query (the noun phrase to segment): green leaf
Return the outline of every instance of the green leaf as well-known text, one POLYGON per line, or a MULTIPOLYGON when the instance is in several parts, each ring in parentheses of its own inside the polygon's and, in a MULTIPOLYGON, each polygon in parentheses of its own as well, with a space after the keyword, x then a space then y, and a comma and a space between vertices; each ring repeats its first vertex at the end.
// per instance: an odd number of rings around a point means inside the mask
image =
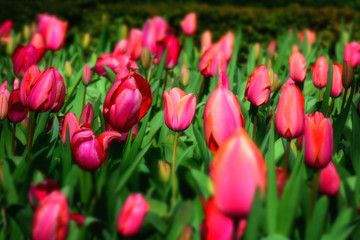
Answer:
POLYGON ((116 75, 114 71, 105 65, 103 63, 102 67, 103 66, 109 79, 112 83, 115 81, 116 75))
POLYGON ((261 220, 262 207, 261 204, 261 195, 259 190, 258 188, 254 197, 252 205, 250 214, 246 224, 245 236, 245 240, 250 240, 254 239, 254 240, 259 238, 259 226, 262 221, 261 220))
POLYGON ((193 129, 196 140, 198 144, 199 149, 202 155, 203 161, 204 159, 205 169, 208 169, 209 165, 210 159, 209 153, 206 145, 204 137, 203 137, 198 129, 198 125, 197 124, 193 126, 193 129))
POLYGON ((186 201, 188 202, 180 202, 175 208, 173 216, 172 216, 170 225, 168 228, 165 239, 168 240, 178 239, 180 235, 186 226, 190 223, 194 216, 193 217, 194 213, 193 207, 190 202, 186 201))
POLYGON ((334 224, 331 229, 329 234, 325 235, 322 239, 323 240, 344 239, 348 239, 348 238, 353 231, 358 227, 360 223, 360 219, 359 218, 355 219, 357 220, 351 221, 352 215, 352 210, 350 209, 343 209, 339 214, 334 224))
POLYGON ((329 202, 327 197, 323 196, 317 202, 315 206, 311 221, 310 222, 306 230, 306 240, 315 240, 320 239, 321 236, 323 232, 324 226, 326 222, 326 219, 328 211, 328 206, 329 202))
POLYGON ((195 169, 190 169, 190 171, 200 191, 202 196, 204 196, 205 199, 207 199, 213 195, 213 186, 211 178, 207 175, 195 169))
POLYGON ((326 88, 323 99, 321 107, 321 112, 322 112, 324 116, 326 116, 328 108, 329 100, 332 86, 333 74, 333 64, 331 60, 330 59, 329 64, 328 76, 327 81, 326 88))
POLYGON ((234 83, 235 71, 237 67, 238 54, 239 52, 242 36, 241 30, 239 29, 236 34, 235 43, 233 51, 233 54, 230 61, 228 71, 228 76, 229 80, 230 90, 234 91, 234 83))

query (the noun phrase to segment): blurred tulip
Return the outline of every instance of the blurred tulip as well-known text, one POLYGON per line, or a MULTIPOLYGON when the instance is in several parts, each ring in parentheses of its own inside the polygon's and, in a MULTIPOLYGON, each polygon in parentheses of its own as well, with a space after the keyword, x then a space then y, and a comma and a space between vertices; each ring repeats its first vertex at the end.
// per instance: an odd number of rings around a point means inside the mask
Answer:
POLYGON ((165 108, 164 116, 165 118, 165 122, 168 128, 174 131, 183 131, 188 128, 192 121, 195 113, 196 107, 196 99, 193 93, 186 95, 185 92, 178 88, 172 88, 168 92, 164 91, 163 95, 165 108))
POLYGON ((39 62, 42 59, 45 53, 45 45, 43 37, 38 33, 35 33, 32 37, 32 38, 29 45, 31 45, 35 47, 37 52, 38 60, 39 62))
POLYGON ((71 150, 76 162, 80 168, 86 171, 94 171, 101 167, 106 159, 106 151, 111 141, 115 139, 120 138, 120 133, 113 131, 106 131, 100 135, 98 140, 89 125, 85 123, 79 127, 73 135, 71 142, 71 150))
POLYGON ((30 188, 28 196, 30 202, 33 208, 37 208, 35 207, 47 196, 52 192, 56 190, 59 190, 59 187, 56 181, 52 179, 45 179, 45 180, 37 184, 38 185, 32 184, 31 183, 30 188))
POLYGON ((255 68, 253 72, 249 78, 245 89, 245 98, 249 101, 255 106, 265 105, 267 103, 271 93, 271 86, 269 73, 265 65, 260 65, 255 68))
POLYGON ((156 54, 157 52, 157 43, 158 41, 162 41, 169 31, 169 27, 167 23, 163 18, 159 17, 155 17, 153 18, 148 20, 144 23, 142 33, 143 31, 143 43, 142 43, 144 47, 147 47, 152 54, 156 54))
POLYGON ((304 152, 304 157, 305 163, 308 167, 317 169, 321 169, 328 165, 332 158, 333 148, 333 128, 331 122, 329 118, 324 118, 323 114, 319 112, 314 113, 316 114, 306 115, 305 117, 304 140, 305 147, 304 152))
POLYGON ((67 125, 69 129, 69 135, 70 143, 75 132, 79 127, 79 122, 75 114, 71 112, 68 112, 66 115, 63 125, 61 136, 64 146, 66 143, 67 125))
POLYGON ((338 64, 333 64, 333 76, 331 92, 331 97, 335 98, 341 96, 343 91, 342 78, 342 73, 343 69, 342 65, 338 64))
POLYGON ((299 52, 297 51, 292 54, 289 60, 289 65, 290 77, 296 82, 302 82, 305 80, 306 76, 306 64, 304 56, 299 52))
POLYGON ((219 148, 214 157, 214 198, 217 208, 226 216, 233 219, 237 219, 246 218, 250 211, 256 189, 259 187, 262 194, 264 194, 266 186, 266 166, 260 151, 248 135, 245 129, 239 128, 219 148))
POLYGON ((151 58, 149 49, 147 47, 143 47, 141 51, 140 58, 141 65, 144 69, 148 69, 150 66, 151 58))
POLYGON ((258 60, 260 55, 261 49, 261 47, 260 42, 259 44, 258 42, 254 44, 255 58, 255 60, 258 60))
POLYGON ((87 48, 89 45, 91 39, 91 35, 89 33, 85 33, 83 37, 82 44, 83 48, 87 48))
POLYGON ((85 86, 89 85, 92 79, 92 73, 90 68, 88 64, 86 63, 83 69, 82 77, 82 81, 85 86))
POLYGON ((322 88, 326 86, 327 82, 328 74, 328 69, 329 69, 327 60, 326 59, 324 56, 320 56, 315 63, 315 64, 312 68, 312 74, 313 82, 314 86, 318 88, 322 88))
POLYGON ((190 13, 185 16, 184 20, 181 21, 181 27, 184 34, 189 35, 194 35, 196 31, 197 23, 197 17, 195 13, 190 13))
POLYGON ((212 42, 212 35, 210 31, 208 30, 204 32, 201 36, 201 50, 202 48, 201 52, 203 53, 211 46, 212 42))
POLYGON ((353 68, 356 68, 359 64, 360 66, 360 43, 354 41, 349 43, 344 46, 344 55, 343 59, 345 62, 349 62, 353 68))
POLYGON ((151 106, 152 100, 152 96, 151 87, 139 73, 130 73, 127 77, 118 79, 115 82, 108 92, 105 98, 103 110, 103 115, 106 122, 115 130, 121 132, 127 132, 145 116, 151 106))
POLYGON ((220 45, 218 43, 213 45, 202 55, 202 56, 199 63, 199 70, 204 76, 208 77, 215 76, 218 70, 220 71, 218 72, 226 72, 227 67, 227 63, 224 54, 220 49, 220 45))
POLYGON ((160 179, 164 182, 168 182, 168 181, 170 178, 170 164, 162 160, 159 160, 158 163, 158 167, 159 175, 160 179))
POLYGON ((13 54, 14 46, 14 39, 11 34, 10 34, 8 39, 7 39, 5 51, 7 55, 11 55, 13 54))
POLYGON ((13 63, 13 70, 16 75, 22 77, 25 73, 32 65, 36 65, 38 62, 38 55, 37 51, 35 47, 31 45, 23 46, 24 45, 19 45, 14 52, 14 53, 11 58, 13 63))
POLYGON ((341 180, 333 163, 330 161, 328 165, 322 169, 320 171, 319 190, 319 192, 323 194, 328 196, 332 196, 336 195, 339 191, 340 187, 340 182, 341 180))
POLYGON ((271 56, 275 55, 276 51, 276 41, 274 38, 269 44, 267 50, 268 54, 271 56))
POLYGON ((6 117, 8 113, 8 105, 10 94, 8 90, 7 89, 7 81, 5 81, 0 87, 0 120, 4 120, 6 117))
POLYGON ((283 192, 284 186, 285 186, 287 182, 290 177, 290 175, 288 174, 284 174, 284 168, 278 167, 274 170, 276 170, 277 186, 278 194, 279 199, 281 197, 283 192), (286 177, 286 179, 282 179, 285 177, 286 177))
POLYGON ((69 61, 65 61, 65 75, 67 78, 71 78, 70 77, 72 74, 72 67, 70 62, 69 61))
POLYGON ((281 137, 288 138, 286 139, 297 138, 303 134, 304 124, 304 98, 300 90, 294 83, 288 82, 282 86, 282 92, 280 96, 275 118, 275 124, 277 131, 281 137))
POLYGON ((220 50, 224 53, 225 60, 228 62, 231 58, 233 49, 233 46, 235 41, 235 37, 233 33, 231 32, 229 32, 223 36, 220 40, 219 42, 220 46, 220 50))
POLYGON ((186 66, 186 64, 183 64, 181 68, 180 79, 180 81, 183 86, 187 86, 189 83, 189 74, 190 76, 189 70, 186 66))
POLYGON ((117 229, 120 234, 126 237, 130 237, 136 235, 139 231, 146 215, 150 208, 150 205, 144 198, 140 193, 137 194, 129 195, 119 214, 117 222, 117 229))
POLYGON ((62 21, 60 20, 55 16, 50 15, 46 14, 40 14, 38 17, 38 30, 39 32, 42 36, 45 42, 45 45, 46 49, 53 50, 55 51, 58 50, 64 45, 67 28, 68 24, 66 21, 62 21))
POLYGON ((213 92, 210 96, 206 104, 204 112, 204 128, 205 138, 207 145, 212 152, 216 152, 216 151, 223 142, 234 133, 236 129, 245 125, 245 121, 243 116, 241 112, 240 106, 237 97, 233 93, 222 85, 219 85, 213 92))
POLYGON ((76 222, 79 228, 80 227, 83 225, 83 224, 85 220, 85 217, 83 215, 79 214, 71 213, 70 216, 70 220, 72 220, 76 222))
POLYGON ((186 225, 186 226, 179 237, 178 240, 193 240, 193 234, 192 230, 193 231, 191 226, 190 225, 186 225))
POLYGON ((23 32, 24 40, 27 41, 29 40, 30 36, 30 26, 28 25, 24 25, 23 28, 23 32))
POLYGON ((70 217, 69 208, 66 197, 60 191, 56 190, 49 195, 41 201, 34 214, 32 224, 32 238, 35 240, 65 240, 68 234, 70 217))
POLYGON ((13 22, 10 20, 5 20, 0 26, 0 40, 2 45, 8 44, 7 43, 8 41, 11 37, 11 30, 13 26, 13 22))
POLYGON ((348 61, 344 61, 343 66, 342 79, 342 83, 344 88, 347 89, 351 86, 353 81, 354 75, 353 67, 351 65, 348 61))
POLYGON ((179 43, 179 41, 177 37, 173 36, 166 36, 162 41, 158 41, 157 44, 157 59, 160 60, 165 50, 166 49, 167 49, 167 53, 165 61, 165 68, 173 68, 177 65, 179 57, 182 47, 179 43))
POLYGON ((316 33, 308 29, 305 29, 301 31, 298 34, 299 39, 302 43, 303 42, 305 38, 305 35, 306 33, 307 43, 311 45, 311 44, 315 43, 316 39, 316 33))
MULTIPOLYGON (((131 131, 120 133, 121 135, 121 137, 116 140, 119 142, 126 142, 128 138, 128 136, 130 132, 131 131)), ((138 129, 136 125, 135 124, 132 130, 131 140, 134 140, 138 133, 138 129)), ((104 124, 109 126, 109 128, 110 129, 106 128, 107 130, 111 130, 111 126, 108 124, 104 124)))
POLYGON ((57 112, 62 106, 64 102, 65 96, 65 87, 64 83, 63 78, 60 74, 56 68, 52 68, 46 69, 40 72, 36 65, 32 65, 25 74, 21 83, 20 88, 20 98, 23 105, 27 107, 31 110, 37 112, 45 112, 49 110, 53 112, 57 112))
POLYGON ((19 87, 19 80, 20 79, 16 78, 14 80, 13 86, 14 90, 17 90, 19 87))
POLYGON ((138 29, 131 29, 127 47, 127 53, 130 55, 131 59, 136 60, 140 59, 141 52, 142 48, 142 31, 138 29))
POLYGON ((10 95, 8 105, 8 114, 7 116, 9 121, 15 123, 21 122, 21 121, 25 119, 28 113, 28 109, 21 103, 20 98, 20 90, 18 89, 14 90, 13 90, 10 95))
POLYGON ((269 73, 271 88, 271 92, 275 92, 279 87, 279 82, 277 74, 273 72, 272 68, 270 68, 268 69, 269 73))
POLYGON ((132 70, 137 70, 138 68, 137 64, 132 60, 131 61, 130 56, 129 56, 125 54, 102 54, 97 60, 96 64, 94 68, 97 74, 101 76, 104 76, 108 78, 107 73, 103 66, 104 65, 109 68, 114 72, 117 74, 120 73, 121 75, 119 76, 123 77, 129 74, 131 69, 132 70))
POLYGON ((94 119, 94 113, 93 106, 89 103, 87 103, 87 104, 84 108, 81 114, 79 122, 80 125, 86 123, 87 123, 91 126, 92 126, 94 119))
POLYGON ((219 74, 218 85, 220 84, 226 88, 229 89, 229 83, 230 85, 228 77, 225 72, 220 72, 219 74))

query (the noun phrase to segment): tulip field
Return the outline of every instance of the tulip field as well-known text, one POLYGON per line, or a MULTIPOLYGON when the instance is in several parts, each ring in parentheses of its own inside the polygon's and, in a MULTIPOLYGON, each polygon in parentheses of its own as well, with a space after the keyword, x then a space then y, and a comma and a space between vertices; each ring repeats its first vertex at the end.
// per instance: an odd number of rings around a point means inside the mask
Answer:
POLYGON ((141 28, 124 25, 114 32, 104 23, 100 35, 81 32, 59 16, 43 13, 30 25, 17 29, 10 18, 0 24, 0 239, 68 240, 85 239, 150 239, 213 240, 260 239, 267 240, 304 239, 309 240, 360 239, 360 122, 359 87, 360 43, 352 38, 352 23, 341 22, 340 36, 333 42, 323 41, 322 36, 309 28, 299 30, 296 25, 273 37, 272 41, 243 45, 242 29, 224 29, 222 37, 214 38, 211 31, 197 32, 197 13, 188 13, 177 26, 173 26, 163 17, 155 16, 146 20, 141 28), (240 50, 248 49, 245 62, 239 58, 240 50))

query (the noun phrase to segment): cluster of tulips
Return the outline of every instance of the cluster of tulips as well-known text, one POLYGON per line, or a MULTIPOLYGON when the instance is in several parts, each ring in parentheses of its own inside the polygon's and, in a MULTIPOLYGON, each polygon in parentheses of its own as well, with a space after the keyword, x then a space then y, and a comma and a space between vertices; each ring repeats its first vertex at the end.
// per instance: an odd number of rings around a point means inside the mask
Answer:
MULTIPOLYGON (((0 164, 2 228, 1 235, 9 239, 20 239, 16 229, 22 228, 20 210, 14 210, 14 204, 31 219, 24 218, 31 229, 29 233, 22 231, 22 238, 44 239, 91 238, 110 239, 110 233, 125 237, 163 239, 254 239, 267 236, 271 239, 303 239, 305 233, 292 230, 297 220, 299 225, 323 221, 319 231, 306 230, 306 238, 311 239, 312 234, 339 234, 331 226, 338 213, 330 219, 326 214, 329 199, 343 199, 350 209, 357 207, 359 200, 359 177, 351 180, 356 187, 350 187, 345 178, 358 173, 357 134, 359 123, 358 111, 351 110, 351 124, 348 116, 351 108, 356 109, 358 84, 356 71, 360 63, 360 44, 356 42, 347 43, 343 38, 339 63, 333 63, 327 54, 318 50, 320 42, 315 33, 307 29, 298 32, 290 30, 281 41, 283 46, 273 39, 264 50, 259 43, 250 48, 248 64, 242 69, 236 61, 242 34, 227 33, 216 42, 212 41, 211 31, 205 31, 201 37, 201 49, 194 48, 193 39, 197 26, 197 15, 190 12, 181 23, 182 34, 179 38, 164 18, 156 17, 147 20, 141 29, 131 29, 128 36, 120 39, 113 51, 87 57, 68 49, 66 41, 68 23, 48 14, 40 14, 35 25, 25 28, 24 41, 27 45, 19 44, 13 52, 10 47, 16 42, 10 19, 0 26, 0 42, 7 47, 1 52, 12 56, 1 62, 0 113, 0 164), (351 205, 340 196, 355 192, 351 205), (266 214, 268 221, 266 227, 261 227, 261 217, 266 214), (106 207, 109 198, 117 198, 116 203, 106 207), (298 200, 290 206, 287 202, 294 197, 298 200), (61 53, 65 51, 72 51, 73 57, 61 53), (288 39, 296 39, 292 49, 288 39), (193 177, 192 186, 184 180, 193 177), (105 208, 110 210, 109 217, 105 217, 105 208), (305 205, 298 207, 300 197, 305 205), (344 130, 351 127, 354 135, 344 130), (346 185, 340 194, 341 182, 346 185), (12 178, 23 174, 19 181, 12 178), (351 134, 353 143, 347 141, 351 134), (92 233, 98 228, 100 233, 92 233)), ((336 222, 341 227, 340 232, 350 235, 359 224, 359 219, 351 212, 336 222)), ((85 34, 83 44, 68 48, 89 48, 90 34, 85 34)))

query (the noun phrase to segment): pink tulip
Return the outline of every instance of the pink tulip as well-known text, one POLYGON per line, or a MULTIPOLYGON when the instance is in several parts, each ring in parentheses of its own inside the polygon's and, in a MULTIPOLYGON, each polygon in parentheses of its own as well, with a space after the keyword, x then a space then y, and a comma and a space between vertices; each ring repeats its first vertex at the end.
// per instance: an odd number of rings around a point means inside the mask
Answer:
POLYGON ((119 41, 115 47, 115 48, 113 52, 113 54, 126 54, 128 49, 129 41, 127 39, 123 39, 119 41))
POLYGON ((203 53, 211 46, 212 42, 212 35, 210 31, 208 30, 204 32, 201 37, 201 50, 202 48, 201 52, 203 53))
POLYGON ((262 194, 264 194, 266 186, 266 166, 260 151, 248 135, 245 129, 239 128, 219 148, 215 155, 214 162, 214 195, 215 203, 220 212, 229 218, 236 219, 246 218, 250 211, 256 189, 259 187, 262 194))
POLYGON ((38 17, 38 30, 39 32, 42 36, 45 42, 45 45, 46 49, 53 50, 55 51, 60 49, 64 44, 65 40, 66 32, 68 24, 66 21, 62 21, 60 20, 55 16, 50 15, 46 14, 40 14, 38 17))
POLYGON ((25 46, 21 45, 19 45, 15 50, 12 56, 13 68, 14 73, 19 76, 23 76, 28 69, 33 65, 37 65, 39 58, 37 50, 34 46, 30 45, 25 46))
POLYGON ((94 171, 101 167, 106 159, 106 151, 111 141, 120 138, 120 133, 113 131, 104 131, 97 139, 87 122, 79 127, 73 135, 71 142, 71 150, 76 162, 80 168, 86 171, 94 171))
MULTIPOLYGON (((122 142, 126 142, 128 138, 128 136, 130 132, 130 131, 122 133, 121 134, 120 132, 121 136, 118 140, 117 138, 117 141, 122 142)), ((136 125, 133 128, 132 134, 131 136, 131 140, 134 140, 138 133, 138 129, 136 125)))
POLYGON ((222 85, 219 85, 213 92, 210 96, 206 104, 204 112, 204 126, 205 140, 209 149, 214 153, 224 141, 229 137, 240 127, 244 126, 245 121, 242 115, 239 103, 237 97, 229 90, 222 85))
POLYGON ((223 53, 220 48, 220 44, 218 43, 213 45, 202 55, 202 56, 199 63, 199 70, 203 75, 208 77, 213 76, 215 76, 218 70, 221 72, 226 72, 227 66, 227 62, 223 53))
POLYGON ((44 181, 37 184, 38 185, 32 184, 31 183, 30 188, 28 196, 30 202, 34 209, 44 198, 45 198, 52 192, 56 190, 59 190, 59 187, 56 181, 52 179, 45 179, 44 181))
POLYGON ((126 237, 130 237, 136 235, 139 231, 146 215, 150 208, 150 204, 144 198, 140 193, 136 194, 130 195, 129 196, 126 201, 119 214, 117 222, 117 229, 120 234, 126 237))
POLYGON ((291 56, 289 60, 289 67, 290 75, 291 79, 295 81, 296 82, 302 82, 305 80, 306 76, 306 64, 304 56, 300 53, 301 52, 295 51, 291 56))
POLYGON ((93 106, 89 103, 87 103, 87 104, 84 108, 82 112, 80 117, 79 122, 80 125, 86 123, 87 123, 91 126, 93 124, 94 118, 94 113, 93 106))
POLYGON ((336 195, 338 192, 340 188, 340 182, 341 180, 339 176, 335 167, 332 162, 328 162, 330 163, 324 168, 320 170, 319 190, 319 192, 325 195, 332 196, 336 195))
POLYGON ((138 29, 131 29, 130 32, 127 49, 127 52, 130 56, 132 60, 139 60, 140 58, 142 47, 142 31, 138 29))
POLYGON ((71 112, 68 112, 66 115, 63 125, 62 131, 61 133, 61 137, 64 145, 66 144, 66 140, 67 128, 68 126, 69 131, 69 135, 70 143, 75 132, 79 127, 79 122, 75 114, 71 112))
POLYGON ((324 56, 320 56, 317 60, 315 64, 312 68, 313 76, 312 74, 313 80, 313 82, 316 88, 321 88, 325 87, 327 83, 328 71, 328 63, 325 57, 324 56))
POLYGON ((86 63, 83 70, 82 77, 82 82, 83 82, 85 86, 89 85, 92 79, 92 73, 90 68, 88 64, 86 63))
POLYGON ((314 113, 316 114, 306 115, 305 117, 304 140, 305 148, 304 153, 304 157, 305 163, 308 167, 312 168, 319 169, 323 168, 328 165, 332 158, 333 148, 333 130, 331 122, 329 118, 324 118, 323 114, 319 112, 314 113))
POLYGON ((167 47, 167 53, 165 61, 165 67, 168 68, 173 68, 177 65, 179 57, 182 47, 179 43, 179 41, 177 37, 170 35, 172 36, 167 36, 163 38, 163 40, 157 42, 157 60, 160 61, 165 50, 167 47))
POLYGON ((271 40, 271 41, 268 46, 267 51, 270 56, 274 55, 276 51, 276 40, 275 39, 271 40))
POLYGON ((228 62, 231 58, 233 49, 233 46, 235 41, 235 37, 233 33, 231 32, 229 32, 223 36, 220 40, 219 42, 220 46, 220 50, 224 53, 225 60, 228 62))
POLYGON ((181 27, 184 34, 189 35, 194 35, 196 31, 197 23, 197 17, 195 13, 188 13, 185 18, 181 22, 181 27))
POLYGON ((344 56, 343 60, 348 62, 353 66, 351 67, 356 68, 359 64, 360 66, 360 44, 357 42, 354 41, 349 43, 344 46, 344 56))
POLYGON ((301 91, 295 84, 290 81, 283 86, 282 91, 277 108, 275 119, 275 125, 278 133, 282 137, 290 139, 299 137, 303 134, 304 124, 304 98, 301 91))
POLYGON ((20 98, 20 90, 18 89, 14 90, 13 90, 10 95, 8 105, 8 112, 7 116, 9 121, 15 123, 21 122, 21 121, 25 119, 28 113, 28 109, 21 103, 20 98))
POLYGON ((164 91, 163 95, 165 108, 165 114, 164 112, 166 126, 174 131, 183 131, 188 128, 192 121, 195 113, 196 105, 196 99, 193 93, 186 95, 185 92, 178 88, 174 88, 169 90, 169 92, 164 91))
POLYGON ((311 44, 315 43, 316 39, 316 33, 308 29, 305 29, 301 31, 298 34, 299 39, 302 43, 304 41, 305 35, 306 33, 307 43, 311 45, 311 44))
POLYGON ((264 105, 267 103, 271 93, 271 86, 269 73, 265 65, 261 65, 257 67, 256 67, 250 77, 247 83, 245 90, 245 98, 249 101, 254 105, 257 106, 264 105))
POLYGON ((230 85, 228 77, 225 72, 220 72, 219 74, 218 85, 220 84, 224 86, 225 88, 229 89, 229 83, 230 85))
POLYGON ((331 92, 331 97, 335 98, 341 96, 343 91, 342 78, 342 73, 343 69, 342 65, 338 64, 333 64, 333 76, 331 92))
POLYGON ((17 90, 19 86, 19 80, 20 79, 16 78, 14 80, 13 86, 14 90, 17 90))
POLYGON ((31 45, 35 47, 37 51, 38 59, 40 61, 44 55, 45 53, 45 45, 43 37, 39 33, 35 33, 32 38, 29 45, 31 45))
POLYGON ((0 87, 0 120, 4 120, 6 117, 8 113, 8 105, 10 94, 8 90, 7 89, 7 81, 5 81, 0 87))
POLYGON ((32 238, 35 240, 65 240, 67 236, 69 228, 69 220, 70 222, 69 213, 69 207, 65 196, 60 191, 56 190, 49 195, 41 201, 34 214, 32 224, 32 238))
POLYGON ((163 40, 165 36, 169 33, 169 27, 167 23, 163 18, 159 17, 155 17, 146 21, 143 27, 143 40, 142 44, 143 46, 148 48, 152 54, 156 54, 157 52, 157 42, 163 40))
POLYGON ((130 72, 130 70, 137 70, 138 68, 137 64, 132 60, 131 60, 129 55, 123 54, 102 54, 97 60, 96 64, 94 68, 97 74, 101 75, 99 76, 104 76, 108 78, 107 73, 103 66, 104 65, 111 69, 114 73, 119 74, 120 74, 119 77, 123 77, 128 75, 130 72))
POLYGON ((284 188, 287 182, 290 177, 290 175, 288 174, 284 174, 284 168, 280 167, 276 167, 276 173, 277 183, 278 197, 280 198, 282 195, 284 188), (286 177, 286 179, 285 180, 282 178, 286 177))
POLYGON ((0 26, 0 38, 1 44, 5 45, 11 37, 11 30, 13 26, 13 22, 10 20, 5 20, 0 26))

